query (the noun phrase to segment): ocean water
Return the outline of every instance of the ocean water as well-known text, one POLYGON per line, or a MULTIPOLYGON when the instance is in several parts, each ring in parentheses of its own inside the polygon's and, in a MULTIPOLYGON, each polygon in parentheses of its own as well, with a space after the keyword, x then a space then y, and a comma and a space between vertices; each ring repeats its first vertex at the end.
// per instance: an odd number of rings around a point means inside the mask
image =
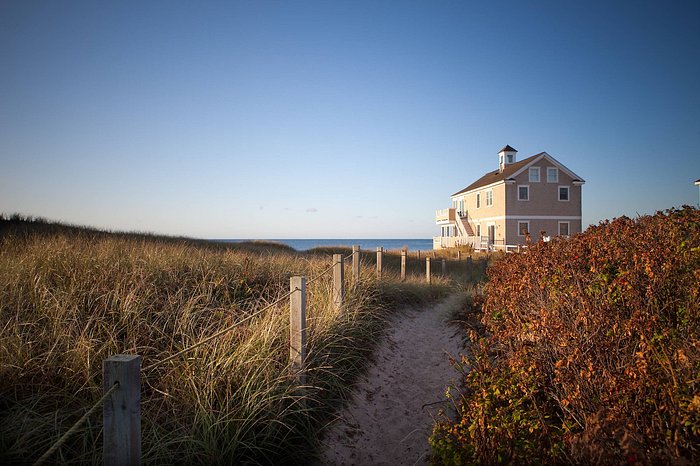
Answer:
MULTIPOLYGON (((433 246, 433 239, 266 239, 265 241, 273 241, 287 245, 298 251, 305 251, 316 247, 335 246, 351 247, 358 244, 362 250, 369 250, 374 251, 378 247, 394 250, 407 247, 409 251, 426 250, 432 250, 433 246)), ((217 241, 230 242, 252 241, 249 239, 224 239, 217 241)))

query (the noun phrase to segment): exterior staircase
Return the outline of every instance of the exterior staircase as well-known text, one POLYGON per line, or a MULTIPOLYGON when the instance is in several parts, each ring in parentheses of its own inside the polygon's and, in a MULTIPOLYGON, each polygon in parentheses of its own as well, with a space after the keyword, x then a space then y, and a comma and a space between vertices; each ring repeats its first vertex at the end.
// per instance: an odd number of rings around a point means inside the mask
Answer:
POLYGON ((466 212, 456 216, 456 221, 455 221, 462 236, 469 237, 475 235, 471 226, 468 221, 468 214, 466 212))

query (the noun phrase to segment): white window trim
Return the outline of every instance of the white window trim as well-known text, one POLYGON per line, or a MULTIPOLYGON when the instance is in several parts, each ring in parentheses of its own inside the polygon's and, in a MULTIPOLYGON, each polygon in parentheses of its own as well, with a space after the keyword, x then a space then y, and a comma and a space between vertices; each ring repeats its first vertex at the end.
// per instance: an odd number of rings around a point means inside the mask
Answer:
POLYGON ((557 196, 559 201, 562 202, 569 202, 571 198, 571 191, 570 186, 564 185, 559 185, 557 189, 557 196), (567 190, 568 196, 567 194, 567 199, 561 199, 561 195, 560 192, 561 188, 566 188, 567 190))
POLYGON ((558 167, 556 167, 548 166, 546 169, 546 182, 549 183, 558 183, 559 181, 559 171, 558 167), (550 181, 549 178, 549 171, 550 169, 554 169, 556 174, 556 178, 554 181, 550 181))
POLYGON ((485 206, 488 207, 492 207, 493 205, 493 190, 488 190, 487 192, 486 190, 485 201, 485 206), (491 202, 489 204, 489 198, 491 202), (490 196, 488 195, 489 193, 490 195, 490 196))
POLYGON ((528 235, 530 232, 530 222, 529 220, 525 221, 521 220, 518 220, 516 223, 518 232, 517 233, 518 236, 521 237, 526 237, 521 232, 520 224, 522 223, 526 223, 527 225, 527 229, 528 235))
POLYGON ((558 223, 558 227, 557 232, 559 236, 567 236, 567 237, 571 235, 571 226, 569 221, 559 221, 558 223), (561 235, 561 229, 560 225, 562 224, 566 224, 567 226, 567 230, 568 234, 566 235, 561 235))
POLYGON ((529 189, 529 185, 518 185, 517 188, 517 200, 520 201, 529 201, 529 194, 530 190, 529 189), (523 187, 527 188, 527 199, 522 199, 520 196, 520 188, 523 187))
POLYGON ((541 172, 540 167, 529 167, 528 174, 528 180, 530 183, 539 182, 541 181, 541 172), (537 180, 533 180, 532 173, 535 173, 533 172, 537 172, 537 180))

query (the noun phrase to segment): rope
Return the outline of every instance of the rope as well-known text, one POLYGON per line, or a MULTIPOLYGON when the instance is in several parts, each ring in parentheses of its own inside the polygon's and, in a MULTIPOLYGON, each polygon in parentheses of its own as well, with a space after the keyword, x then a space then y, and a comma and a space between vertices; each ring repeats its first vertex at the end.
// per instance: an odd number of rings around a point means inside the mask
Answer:
POLYGON ((175 353, 159 361, 153 363, 143 368, 143 372, 147 372, 156 367, 192 350, 209 342, 251 319, 259 315, 263 312, 279 303, 290 296, 296 291, 300 291, 299 287, 290 291, 277 300, 252 314, 241 320, 218 332, 196 343, 189 347, 175 353))
POLYGON ((327 268, 312 278, 307 280, 307 285, 312 283, 320 278, 325 275, 335 267, 335 265, 341 263, 339 262, 334 262, 331 266, 327 268))
MULTIPOLYGON (((179 356, 191 351, 196 348, 203 345, 228 332, 238 326, 259 315, 287 298, 296 291, 300 291, 299 287, 290 291, 272 303, 241 320, 218 332, 196 343, 189 347, 179 351, 163 359, 153 363, 143 368, 143 372, 147 372, 154 368, 179 356)), ((332 270, 335 265, 340 262, 334 262, 332 265, 311 279, 307 280, 307 285, 308 285, 317 280, 332 270)))
POLYGON ((119 382, 115 382, 114 384, 90 409, 62 436, 34 463, 34 466, 38 466, 42 464, 54 454, 78 429, 95 411, 100 406, 104 404, 105 400, 120 386, 119 382))

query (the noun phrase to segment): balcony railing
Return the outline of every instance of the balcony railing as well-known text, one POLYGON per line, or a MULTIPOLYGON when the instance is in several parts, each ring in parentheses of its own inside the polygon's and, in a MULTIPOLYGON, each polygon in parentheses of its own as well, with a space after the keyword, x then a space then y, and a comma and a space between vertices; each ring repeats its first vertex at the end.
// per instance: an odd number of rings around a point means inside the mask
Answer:
POLYGON ((479 237, 450 237, 447 236, 443 237, 433 237, 433 248, 436 249, 453 248, 463 246, 471 246, 473 249, 478 250, 480 245, 479 237))
POLYGON ((446 209, 436 210, 436 224, 443 224, 455 222, 456 218, 456 208, 450 208, 446 209))

